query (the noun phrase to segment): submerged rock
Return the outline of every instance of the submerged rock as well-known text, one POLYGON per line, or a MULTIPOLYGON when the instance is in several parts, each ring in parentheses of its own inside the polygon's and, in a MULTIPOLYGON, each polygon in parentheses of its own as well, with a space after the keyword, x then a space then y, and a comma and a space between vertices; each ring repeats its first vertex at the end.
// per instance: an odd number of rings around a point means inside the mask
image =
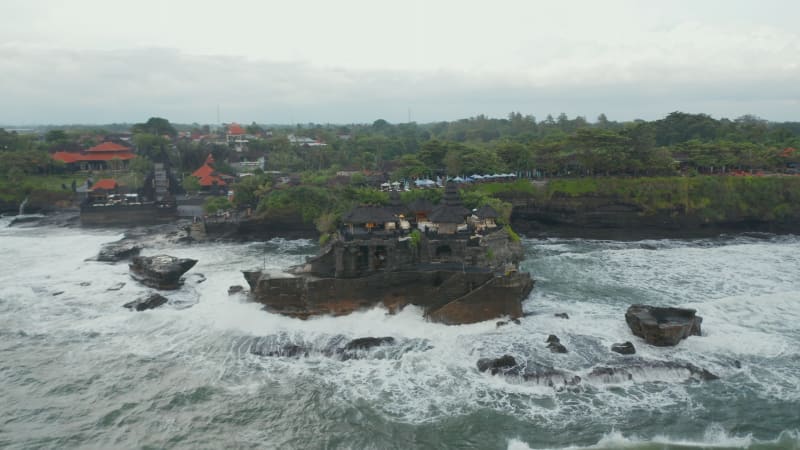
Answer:
POLYGON ((564 319, 569 319, 569 315, 566 313, 557 313, 553 316, 564 319))
POLYGON ((517 325, 521 324, 520 320, 515 318, 508 321, 500 321, 496 322, 496 328, 499 328, 507 325, 511 323, 513 323, 517 325))
POLYGON ((233 285, 228 288, 228 295, 233 295, 237 293, 243 292, 244 290, 243 286, 239 285, 233 285))
POLYGON ((138 311, 142 311, 156 308, 163 305, 163 304, 167 303, 168 299, 157 293, 153 293, 148 296, 138 299, 128 303, 124 304, 123 307, 133 310, 138 311))
POLYGON ((551 352, 556 353, 567 353, 568 351, 564 345, 560 343, 560 339, 555 335, 550 334, 545 342, 549 345, 545 346, 550 349, 551 352))
POLYGON ((637 304, 629 307, 625 315, 626 321, 633 334, 644 339, 649 344, 657 346, 675 346, 682 340, 692 335, 701 335, 701 329, 702 317, 694 315, 697 310, 668 307, 659 307, 637 304))
POLYGON ((664 381, 664 375, 684 379, 692 379, 706 381, 712 381, 720 378, 707 370, 688 363, 669 361, 639 361, 634 363, 621 366, 601 366, 593 368, 586 376, 587 380, 609 384, 631 381, 664 381))
POLYGON ((96 259, 103 262, 116 262, 136 256, 140 253, 142 246, 137 243, 125 240, 106 244, 101 249, 96 259))
POLYGON ((345 345, 344 350, 365 350, 370 348, 387 344, 391 345, 395 343, 395 339, 392 337, 366 337, 354 339, 349 342, 345 345))
POLYGON ((623 343, 616 343, 611 345, 611 351, 625 355, 635 354, 636 352, 634 345, 631 342, 627 341, 623 343))
POLYGON ((503 355, 502 357, 496 358, 482 358, 477 361, 477 367, 479 371, 484 372, 489 371, 493 376, 500 372, 504 372, 517 366, 517 363, 514 357, 510 355, 503 355))
POLYGON ((123 288, 126 284, 125 282, 118 282, 106 289, 108 291, 117 291, 123 288))
POLYGON ((156 255, 158 256, 146 257, 138 256, 134 257, 130 265, 131 276, 141 283, 154 288, 166 290, 169 289, 177 289, 181 283, 181 276, 195 265, 198 261, 194 259, 182 258, 178 258, 166 255, 156 255))

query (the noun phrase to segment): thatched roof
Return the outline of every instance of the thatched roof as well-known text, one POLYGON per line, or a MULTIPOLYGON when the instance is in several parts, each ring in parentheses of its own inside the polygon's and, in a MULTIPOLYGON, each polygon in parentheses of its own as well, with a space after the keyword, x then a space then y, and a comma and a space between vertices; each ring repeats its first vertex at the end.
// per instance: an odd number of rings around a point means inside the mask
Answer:
POLYGON ((429 220, 436 223, 454 223, 458 224, 464 222, 466 216, 470 214, 470 210, 462 206, 440 205, 434 209, 429 216, 429 220))
POLYGON ((396 191, 391 191, 389 194, 389 204, 385 207, 388 211, 396 215, 404 214, 409 210, 403 203, 400 196, 400 193, 396 191))
POLYGON ((419 212, 423 212, 427 213, 433 210, 435 206, 432 202, 425 198, 418 198, 410 203, 407 208, 410 211, 415 213, 419 212))
POLYGON ((395 221, 395 216, 391 211, 384 207, 372 206, 359 206, 354 208, 343 216, 342 221, 345 223, 353 224, 376 223, 383 223, 395 221))
POLYGON ((479 208, 475 213, 478 217, 482 219, 491 218, 497 218, 499 215, 497 211, 492 207, 488 205, 484 205, 479 208))

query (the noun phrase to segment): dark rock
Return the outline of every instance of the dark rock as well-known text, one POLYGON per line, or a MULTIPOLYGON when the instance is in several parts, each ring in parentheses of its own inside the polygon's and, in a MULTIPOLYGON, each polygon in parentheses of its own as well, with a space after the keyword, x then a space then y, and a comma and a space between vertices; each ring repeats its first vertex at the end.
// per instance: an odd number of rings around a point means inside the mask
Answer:
POLYGON ((496 328, 500 328, 500 327, 508 325, 509 323, 513 323, 518 325, 522 324, 521 323, 519 319, 512 319, 509 321, 498 321, 496 324, 496 328))
POLYGON ((206 281, 207 281, 207 279, 204 274, 200 273, 195 273, 191 275, 194 277, 194 283, 196 284, 200 284, 206 281))
POLYGON ((551 335, 550 334, 545 342, 549 344, 552 343, 560 343, 560 339, 555 335, 551 335))
POLYGON ((91 282, 80 282, 79 285, 83 287, 87 287, 91 285, 91 282))
POLYGON ((631 342, 627 341, 623 343, 616 343, 611 345, 611 351, 625 355, 635 354, 636 352, 634 345, 631 342))
POLYGON ((366 337, 354 339, 347 343, 344 347, 344 351, 361 350, 365 350, 386 344, 391 344, 395 343, 395 339, 392 337, 366 337))
POLYGON ((493 376, 500 372, 505 372, 517 366, 517 363, 514 357, 509 355, 503 355, 502 357, 496 358, 482 358, 477 361, 477 367, 480 372, 490 371, 493 376))
POLYGON ((168 299, 164 297, 157 293, 153 293, 150 295, 125 304, 124 307, 132 310, 141 311, 152 309, 156 308, 166 303, 167 303, 168 299))
POLYGON ((692 364, 670 361, 639 361, 621 366, 608 367, 604 366, 596 367, 587 375, 587 379, 604 383, 615 383, 640 380, 647 380, 651 381, 655 378, 657 378, 660 371, 662 375, 686 377, 688 379, 698 379, 704 381, 711 381, 719 379, 719 377, 705 369, 696 366, 692 364))
POLYGON ((549 348, 551 352, 556 353, 568 353, 568 351, 564 345, 559 342, 552 342, 547 345, 547 348, 549 348))
POLYGON ((556 317, 565 319, 569 319, 569 315, 566 313, 557 313, 553 315, 556 317))
POLYGON ((523 380, 559 389, 580 384, 582 380, 580 376, 576 375, 550 367, 535 365, 530 365, 522 375, 523 380))
POLYGON ((181 283, 181 276, 196 264, 198 260, 185 258, 177 258, 166 255, 156 255, 158 256, 147 257, 135 256, 129 266, 131 271, 131 276, 147 286, 159 289, 177 289, 181 283))
POLYGON ((736 360, 733 362, 733 366, 738 369, 741 369, 742 366, 740 361, 736 360))
POLYGON ((228 288, 228 294, 231 295, 238 293, 245 291, 244 290, 243 286, 239 285, 233 285, 228 288))
POLYGON ((119 241, 113 243, 107 244, 102 247, 97 257, 97 261, 110 262, 115 262, 128 259, 139 254, 142 248, 142 246, 136 243, 128 241, 119 241))
POLYGON ((117 291, 123 288, 126 284, 125 282, 118 282, 108 288, 107 287, 107 291, 117 291))
POLYGON ((295 344, 288 344, 278 348, 272 348, 256 347, 251 350, 251 353, 261 356, 274 357, 307 357, 310 351, 306 348, 295 344))
POLYGON ((56 296, 60 295, 64 293, 64 291, 57 291, 52 293, 52 296, 56 296))
POLYGON ((694 315, 697 310, 667 307, 658 307, 637 304, 629 307, 625 315, 626 321, 633 334, 644 339, 647 343, 657 346, 673 346, 690 335, 701 335, 701 329, 702 317, 694 315))

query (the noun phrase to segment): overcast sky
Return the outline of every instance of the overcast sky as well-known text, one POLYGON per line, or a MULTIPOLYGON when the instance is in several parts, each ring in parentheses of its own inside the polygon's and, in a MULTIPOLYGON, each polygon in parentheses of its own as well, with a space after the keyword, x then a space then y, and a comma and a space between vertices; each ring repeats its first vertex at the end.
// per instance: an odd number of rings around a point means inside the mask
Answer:
POLYGON ((657 119, 672 111, 703 112, 718 118, 753 114, 775 121, 800 120, 800 0, 587 1, 423 0, 248 1, 205 2, 194 0, 0 0, 0 124, 139 122, 156 115, 180 123, 216 123, 218 110, 222 122, 299 123, 338 123, 371 122, 380 117, 391 122, 452 120, 482 114, 500 118, 515 110, 542 119, 548 114, 582 115, 592 122, 602 112, 612 120, 657 119))

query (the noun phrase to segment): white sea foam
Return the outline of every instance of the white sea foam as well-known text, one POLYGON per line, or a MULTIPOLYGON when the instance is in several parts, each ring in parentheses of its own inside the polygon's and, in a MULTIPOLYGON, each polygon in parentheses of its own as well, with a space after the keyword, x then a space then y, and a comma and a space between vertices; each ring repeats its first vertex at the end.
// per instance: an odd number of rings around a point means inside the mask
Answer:
POLYGON ((594 450, 635 448, 668 450, 673 448, 678 449, 752 449, 756 448, 789 450, 798 448, 800 444, 800 433, 796 429, 783 431, 774 439, 763 440, 755 439, 750 434, 738 436, 727 431, 719 424, 711 424, 706 429, 701 437, 694 439, 683 437, 670 437, 662 435, 657 435, 651 438, 646 438, 633 435, 626 435, 618 431, 613 430, 603 435, 598 442, 586 446, 572 445, 561 447, 547 447, 531 446, 519 438, 508 439, 508 450, 594 450))
MULTIPOLYGON (((159 309, 133 314, 120 305, 150 291, 129 278, 127 265, 84 261, 96 254, 101 244, 121 238, 118 233, 69 229, 0 229, 0 251, 7 256, 0 262, 0 330, 44 336, 48 341, 80 341, 59 363, 78 372, 81 366, 110 357, 124 365, 128 360, 163 358, 191 367, 193 377, 232 393, 258 393, 263 386, 291 386, 297 380, 312 380, 325 385, 333 401, 344 405, 366 404, 392 421, 416 424, 488 410, 521 418, 541 426, 564 426, 592 421, 623 423, 633 409, 699 414, 707 406, 697 398, 698 382, 687 382, 687 370, 645 370, 631 380, 590 381, 586 376, 594 367, 624 364, 628 359, 609 352, 610 344, 632 340, 642 361, 690 362, 722 376, 720 391, 745 391, 766 401, 798 401, 798 240, 587 242, 577 240, 526 241, 532 259, 525 262, 539 282, 524 309, 535 314, 498 329, 494 321, 450 327, 424 321, 420 308, 408 307, 393 316, 380 307, 342 317, 318 317, 303 321, 264 312, 258 304, 247 302, 244 295, 227 295, 229 285, 246 284, 240 270, 260 267, 276 271, 301 262, 316 249, 310 241, 273 240, 270 243, 177 245, 153 241, 143 252, 199 259, 182 290, 165 293, 172 303, 159 309), (652 347, 632 335, 624 322, 625 309, 633 301, 695 308, 703 318, 704 337, 692 337, 671 348, 652 347), (276 336, 288 342, 322 349, 339 337, 391 336, 409 348, 345 361, 312 351, 308 358, 262 357, 251 352, 254 339, 276 336), (479 373, 474 365, 479 358, 509 354, 517 359, 574 373, 585 379, 577 388, 561 390, 515 377, 479 373), (548 334, 557 334, 570 353, 553 354, 544 346, 548 334), (116 292, 106 289, 123 281, 125 286, 116 292), (190 277, 194 273, 203 273, 207 281, 190 277), (568 320, 553 315, 566 311, 568 320)), ((682 445, 680 440, 609 433, 591 448, 633 447, 643 443, 682 445)), ((729 435, 701 437, 693 445, 747 446, 750 438, 729 435)), ((157 376, 174 377, 179 385, 181 371, 157 376)), ((527 445, 521 441, 509 441, 509 449, 527 445)))

